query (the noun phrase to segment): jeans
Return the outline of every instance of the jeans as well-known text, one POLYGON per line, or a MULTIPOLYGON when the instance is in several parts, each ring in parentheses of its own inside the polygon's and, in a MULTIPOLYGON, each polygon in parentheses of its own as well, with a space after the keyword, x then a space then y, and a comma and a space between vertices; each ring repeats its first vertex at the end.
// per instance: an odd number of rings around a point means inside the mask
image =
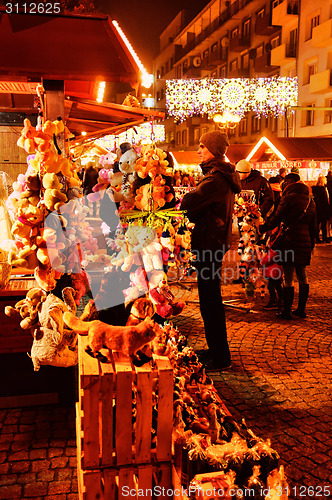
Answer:
POLYGON ((292 287, 293 285, 294 271, 296 272, 297 279, 300 284, 308 284, 306 273, 306 266, 298 266, 290 264, 291 265, 283 265, 282 268, 283 266, 284 277, 285 287, 292 287))
POLYGON ((230 364, 231 360, 227 337, 225 313, 220 287, 221 281, 221 269, 223 254, 220 259, 220 253, 218 256, 218 260, 214 260, 213 255, 204 255, 204 251, 200 251, 194 264, 197 271, 197 280, 201 314, 204 324, 206 341, 213 359, 226 366, 230 364))

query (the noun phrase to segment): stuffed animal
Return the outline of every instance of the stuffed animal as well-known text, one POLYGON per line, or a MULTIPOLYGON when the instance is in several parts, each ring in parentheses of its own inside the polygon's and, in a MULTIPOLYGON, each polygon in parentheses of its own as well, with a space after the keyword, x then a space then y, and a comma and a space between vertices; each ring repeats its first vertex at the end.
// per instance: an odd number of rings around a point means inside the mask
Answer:
MULTIPOLYGON (((185 304, 182 302, 174 302, 174 296, 169 287, 167 283, 167 279, 165 273, 162 280, 161 279, 155 287, 154 283, 156 279, 152 276, 150 280, 150 286, 149 295, 151 299, 156 305, 156 311, 158 315, 164 318, 167 318, 173 315, 177 315, 181 313, 184 308, 185 304)), ((158 278, 159 274, 156 274, 157 280, 158 278)))
POLYGON ((144 296, 136 299, 132 305, 130 310, 130 314, 126 324, 128 326, 132 325, 136 325, 143 321, 147 318, 152 318, 156 312, 156 308, 154 303, 148 297, 144 296))
POLYGON ((42 304, 46 299, 47 293, 39 288, 35 287, 30 289, 27 293, 25 298, 16 303, 14 307, 10 306, 6 306, 4 311, 6 315, 10 317, 14 317, 18 315, 22 318, 20 325, 22 329, 30 329, 35 328, 39 321, 38 313, 41 308, 42 304))
POLYGON ((146 272, 148 272, 159 269, 163 269, 163 264, 161 254, 162 246, 159 242, 155 232, 153 228, 148 226, 142 226, 140 231, 137 236, 141 250, 143 264, 146 272))
POLYGON ((38 316, 40 325, 34 331, 34 338, 31 350, 31 357, 35 371, 39 370, 41 365, 49 365, 61 367, 73 366, 77 364, 78 360, 76 345, 76 336, 74 332, 70 332, 64 328, 63 315, 67 312, 71 314, 76 312, 75 302, 73 301, 74 290, 66 287, 63 291, 63 301, 53 294, 49 294, 43 303, 38 316))
POLYGON ((104 347, 129 356, 135 353, 139 349, 154 338, 156 334, 156 330, 155 323, 149 317, 135 326, 119 326, 109 325, 101 321, 97 320, 89 322, 84 322, 69 312, 65 312, 63 318, 66 325, 81 335, 88 335, 89 347, 87 351, 92 357, 97 357, 104 361, 104 357, 99 351, 104 347))
POLYGON ((143 179, 148 176, 154 179, 157 174, 167 175, 171 175, 171 169, 167 168, 169 162, 165 159, 167 155, 164 151, 151 145, 146 145, 142 147, 141 153, 141 157, 136 161, 135 165, 135 169, 139 177, 143 179))
POLYGON ((37 174, 32 175, 30 174, 26 176, 25 183, 25 187, 24 191, 20 194, 20 200, 26 200, 26 207, 30 204, 37 206, 40 200, 40 191, 41 185, 40 180, 37 174))
POLYGON ((50 265, 56 270, 63 272, 66 270, 62 264, 66 257, 61 253, 61 250, 64 250, 66 246, 63 241, 57 241, 57 234, 56 230, 48 227, 44 227, 36 238, 36 242, 38 246, 37 255, 38 260, 44 265, 50 265))
POLYGON ((18 201, 18 215, 17 219, 13 225, 11 231, 13 235, 21 240, 24 245, 30 245, 31 238, 37 234, 38 232, 37 226, 44 220, 44 216, 45 212, 43 207, 35 206, 30 204, 28 207, 24 208, 24 203, 22 206, 18 201))
POLYGON ((56 271, 49 265, 42 265, 41 263, 34 269, 34 275, 35 279, 40 287, 45 291, 49 291, 53 290, 56 286, 56 280, 59 279, 62 273, 56 271))
POLYGON ((46 173, 43 178, 42 184, 45 190, 44 195, 44 203, 47 209, 52 212, 52 211, 57 210, 67 201, 67 197, 65 193, 61 192, 62 185, 59 180, 59 179, 55 173, 46 173))
POLYGON ((120 191, 113 190, 114 202, 129 201, 134 201, 134 182, 136 177, 135 164, 137 158, 137 154, 134 149, 129 149, 121 155, 119 162, 119 168, 122 174, 121 189, 120 191))

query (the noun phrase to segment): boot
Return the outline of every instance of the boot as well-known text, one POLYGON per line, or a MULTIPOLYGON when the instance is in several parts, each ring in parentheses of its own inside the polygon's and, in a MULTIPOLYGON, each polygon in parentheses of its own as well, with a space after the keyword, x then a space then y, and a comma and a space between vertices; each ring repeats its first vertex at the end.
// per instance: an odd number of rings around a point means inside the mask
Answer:
POLYGON ((299 292, 298 305, 297 309, 293 312, 294 315, 303 318, 307 317, 306 316, 305 308, 308 297, 309 291, 309 284, 303 284, 299 283, 299 292))
POLYGON ((292 303, 293 305, 294 293, 294 286, 292 287, 284 287, 283 290, 283 300, 284 302, 283 307, 283 311, 279 313, 279 312, 276 313, 277 317, 281 319, 285 319, 289 320, 292 319, 291 311, 292 303))

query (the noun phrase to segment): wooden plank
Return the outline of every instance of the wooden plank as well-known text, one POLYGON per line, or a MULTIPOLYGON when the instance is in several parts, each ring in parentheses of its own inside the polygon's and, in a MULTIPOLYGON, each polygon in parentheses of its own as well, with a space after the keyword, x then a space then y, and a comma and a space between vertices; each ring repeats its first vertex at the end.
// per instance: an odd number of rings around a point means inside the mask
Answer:
POLYGON ((136 367, 137 385, 136 417, 135 434, 135 463, 146 463, 151 461, 151 439, 152 417, 152 374, 150 365, 146 365, 142 367, 136 367))
POLYGON ((136 499, 137 495, 132 494, 136 488, 136 485, 134 481, 134 472, 135 472, 133 468, 129 468, 120 468, 119 473, 119 481, 118 500, 122 500, 130 498, 131 499, 136 499))
POLYGON ((172 486, 174 493, 174 497, 173 495, 174 500, 189 500, 189 498, 185 493, 186 489, 182 487, 180 478, 177 471, 174 466, 173 468, 172 466, 172 486), (180 495, 176 495, 179 491, 180 495))
POLYGON ((117 500, 117 496, 118 488, 116 482, 116 474, 114 470, 106 469, 105 468, 103 472, 104 486, 104 496, 105 500, 117 500))
POLYGON ((133 376, 131 363, 128 357, 114 353, 114 360, 116 376, 116 426, 115 431, 116 453, 117 465, 132 464, 132 374, 133 376))
POLYGON ((84 491, 83 496, 83 500, 106 500, 106 496, 105 498, 102 487, 102 482, 101 478, 102 474, 101 471, 84 471, 83 473, 84 491))
POLYGON ((76 420, 76 435, 77 457, 77 468, 78 490, 79 500, 83 499, 84 486, 83 481, 82 459, 82 441, 81 418, 81 414, 80 405, 78 402, 75 404, 76 420))
POLYGON ((87 354, 84 350, 88 344, 88 338, 78 335, 79 364, 79 386, 80 406, 83 412, 82 425, 83 433, 84 437, 83 442, 83 460, 84 468, 95 468, 99 466, 99 454, 100 452, 99 445, 99 370, 98 361, 87 354))
POLYGON ((138 466, 138 490, 142 490, 142 492, 144 492, 143 496, 139 494, 139 498, 143 498, 147 500, 152 499, 152 465, 148 465, 146 466, 138 466))
POLYGON ((113 433, 114 432, 113 425, 113 393, 114 373, 112 363, 101 363, 101 381, 100 386, 101 396, 100 394, 101 402, 100 414, 101 418, 100 426, 101 432, 101 465, 106 466, 114 465, 115 458, 113 455, 114 448, 113 433))
POLYGON ((154 358, 158 372, 158 411, 157 434, 157 448, 156 453, 158 461, 167 461, 171 459, 172 428, 173 418, 173 371, 169 359, 165 356, 154 356, 154 358))

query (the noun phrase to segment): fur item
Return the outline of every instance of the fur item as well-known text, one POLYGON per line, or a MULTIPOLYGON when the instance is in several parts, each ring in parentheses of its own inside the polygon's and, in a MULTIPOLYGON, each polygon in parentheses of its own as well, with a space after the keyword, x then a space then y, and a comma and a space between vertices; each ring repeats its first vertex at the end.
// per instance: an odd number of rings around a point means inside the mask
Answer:
POLYGON ((98 320, 88 322, 84 322, 77 318, 70 312, 65 312, 63 318, 66 325, 81 335, 88 335, 91 352, 88 353, 97 358, 100 354, 99 351, 104 347, 124 354, 130 356, 155 337, 156 333, 156 329, 154 321, 149 318, 147 318, 142 322, 134 326, 119 326, 109 325, 98 320))
POLYGON ((156 308, 153 302, 149 298, 145 297, 140 297, 134 301, 131 307, 130 314, 126 324, 127 326, 132 325, 136 325, 142 321, 146 318, 152 318, 156 311, 156 308))

